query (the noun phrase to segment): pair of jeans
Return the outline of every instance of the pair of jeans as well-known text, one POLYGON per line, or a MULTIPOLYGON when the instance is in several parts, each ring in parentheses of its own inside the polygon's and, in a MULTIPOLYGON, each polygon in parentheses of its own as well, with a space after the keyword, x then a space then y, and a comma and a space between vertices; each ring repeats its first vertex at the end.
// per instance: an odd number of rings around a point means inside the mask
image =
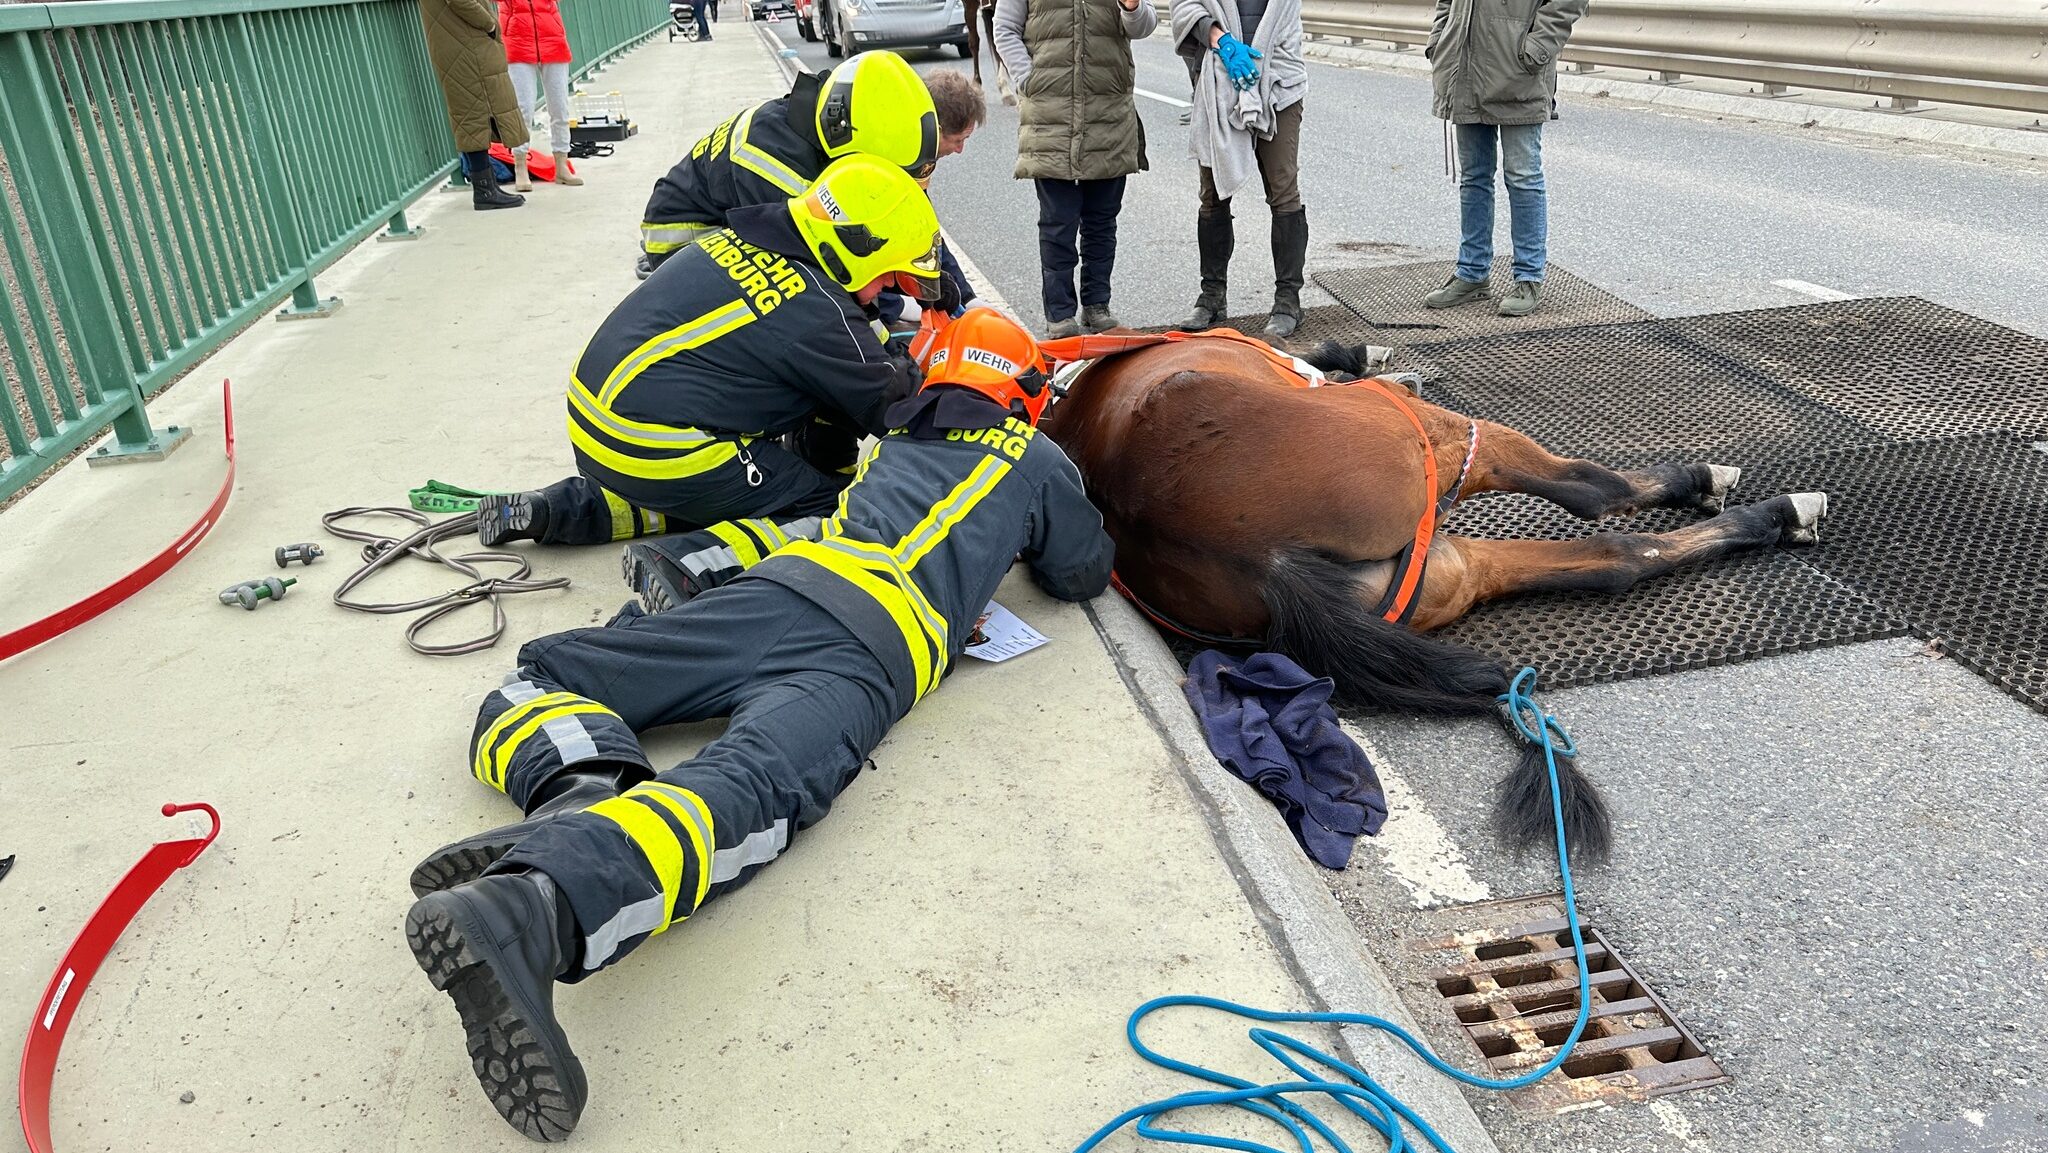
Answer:
POLYGON ((1080 266, 1079 306, 1108 305, 1117 239, 1117 223, 1127 178, 1121 177, 1080 181, 1040 179, 1034 180, 1040 205, 1039 234, 1044 314, 1049 324, 1073 318, 1077 310, 1074 279, 1076 264, 1080 266))
POLYGON ((711 40, 711 35, 707 20, 707 12, 714 7, 713 0, 693 0, 692 7, 698 30, 699 40, 706 41, 711 40))
MULTIPOLYGON (((559 159, 568 152, 571 141, 569 62, 533 64, 513 61, 509 66, 509 74, 522 115, 530 127, 533 123, 540 92, 544 87, 549 121, 551 153, 559 159)), ((522 144, 514 153, 526 153, 530 147, 522 144)))
POLYGON ((1461 243, 1455 275, 1471 283, 1486 280, 1493 258, 1493 245, 1496 169, 1500 171, 1508 192, 1513 253, 1513 276, 1516 281, 1542 281, 1545 272, 1547 239, 1547 199, 1541 152, 1542 124, 1520 125, 1458 124, 1456 130, 1460 172, 1461 243))

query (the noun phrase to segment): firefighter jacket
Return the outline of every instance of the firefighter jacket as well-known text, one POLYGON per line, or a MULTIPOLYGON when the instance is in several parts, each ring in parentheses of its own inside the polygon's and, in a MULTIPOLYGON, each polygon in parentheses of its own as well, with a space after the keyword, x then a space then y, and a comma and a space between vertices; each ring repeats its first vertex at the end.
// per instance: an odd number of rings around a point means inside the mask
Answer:
POLYGON ((801 194, 820 175, 829 162, 815 125, 822 76, 800 73, 790 94, 742 111, 713 130, 656 183, 643 217, 643 247, 651 256, 663 256, 689 243, 694 233, 723 226, 733 209, 782 201, 801 194))
POLYGON ((748 240, 730 227, 708 233, 666 262, 608 315, 582 353, 568 392, 569 434, 574 445, 602 465, 629 476, 660 480, 697 475, 736 456, 739 438, 781 435, 819 417, 879 435, 888 429, 884 416, 890 404, 917 391, 917 367, 882 343, 859 303, 815 266, 779 203, 735 218, 748 240))
POLYGON ((1084 494, 1081 475, 1059 447, 1026 422, 980 401, 995 417, 990 427, 896 430, 873 444, 817 540, 794 540, 752 568, 743 579, 768 579, 795 590, 834 614, 884 663, 905 709, 937 686, 975 630, 981 614, 1014 559, 1021 554, 1041 587, 1058 598, 1076 602, 1102 593, 1110 576, 1114 550, 1098 512, 1084 494))

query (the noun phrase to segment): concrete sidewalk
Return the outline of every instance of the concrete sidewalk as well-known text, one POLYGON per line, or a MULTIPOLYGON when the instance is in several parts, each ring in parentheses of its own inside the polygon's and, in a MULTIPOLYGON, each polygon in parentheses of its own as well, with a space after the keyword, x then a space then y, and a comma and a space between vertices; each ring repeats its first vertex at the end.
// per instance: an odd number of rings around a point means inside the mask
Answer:
MULTIPOLYGON (((571 589, 510 599, 510 640, 489 654, 436 661, 407 651, 399 619, 346 614, 325 600, 357 560, 317 519, 340 506, 394 504, 428 476, 486 488, 548 482, 565 472, 560 389, 588 332, 628 290, 639 210, 653 178, 724 114, 779 90, 778 72, 749 29, 736 22, 709 45, 650 43, 588 86, 624 92, 644 132, 586 168, 587 188, 542 187, 519 212, 470 213, 466 195, 434 194, 417 211, 429 235, 416 245, 365 245, 321 281, 347 303, 334 319, 251 330, 152 407, 158 422, 193 425, 194 442, 162 465, 61 473, 0 520, 0 629, 31 620, 126 572, 199 514, 222 475, 217 380, 233 376, 242 467, 233 504, 211 537, 183 565, 120 609, 0 668, 0 854, 19 857, 0 890, 0 1060, 12 1069, 30 1013, 60 955, 106 891, 151 842, 185 832, 155 813, 162 801, 212 801, 225 819, 220 841, 145 908, 85 998, 59 1070, 54 1129, 60 1150, 255 1151, 526 1149, 478 1091, 451 1006, 419 975, 401 937, 408 867, 436 844, 512 817, 510 805, 467 776, 463 755, 475 701, 508 667, 518 640, 603 619, 623 600, 611 548, 540 553, 540 571, 573 577, 571 589), (330 549, 287 599, 249 614, 214 603, 220 587, 272 573, 271 548, 310 538, 330 549)), ((1136 1060, 1121 1037, 1126 1012, 1154 994, 1203 991, 1273 1008, 1315 1008, 1299 966, 1368 967, 1354 943, 1304 962, 1268 901, 1249 902, 1214 829, 1248 820, 1205 810, 1185 781, 1187 749, 1169 750, 1082 608, 1051 603, 1014 576, 1001 596, 1053 643, 1002 667, 969 663, 890 737, 831 817, 756 883, 557 1002, 593 1085, 578 1148, 808 1149, 1068 1149, 1125 1106, 1190 1087, 1136 1060)), ((1156 1029, 1166 1048, 1264 1080, 1275 1074, 1231 1024, 1173 1018, 1156 1029)), ((419 595, 454 584, 421 564, 369 592, 419 595)), ((685 754, 708 730, 660 733, 649 745, 656 758, 685 754)), ((458 615, 456 631, 483 627, 479 612, 458 615)))

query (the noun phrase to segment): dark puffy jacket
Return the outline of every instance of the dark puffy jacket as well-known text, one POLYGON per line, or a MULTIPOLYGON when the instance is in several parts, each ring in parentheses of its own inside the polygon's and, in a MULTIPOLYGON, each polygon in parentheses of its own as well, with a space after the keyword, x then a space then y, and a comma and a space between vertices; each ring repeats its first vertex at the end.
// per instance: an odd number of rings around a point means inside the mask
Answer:
POLYGON ((558 6, 558 0, 497 0, 501 35, 508 61, 512 63, 540 64, 569 63, 572 57, 567 35, 558 6))
POLYGON ((457 150, 467 152, 486 150, 494 138, 512 148, 528 143, 529 136, 510 83, 504 48, 494 36, 497 29, 497 10, 486 0, 420 0, 419 5, 429 56, 441 85, 457 150))
POLYGON ((1575 22, 1587 12, 1588 0, 1437 0, 1432 33, 1425 52, 1433 64, 1434 116, 1459 124, 1480 123, 1503 125, 1536 124, 1549 120, 1556 84, 1556 61, 1575 22))

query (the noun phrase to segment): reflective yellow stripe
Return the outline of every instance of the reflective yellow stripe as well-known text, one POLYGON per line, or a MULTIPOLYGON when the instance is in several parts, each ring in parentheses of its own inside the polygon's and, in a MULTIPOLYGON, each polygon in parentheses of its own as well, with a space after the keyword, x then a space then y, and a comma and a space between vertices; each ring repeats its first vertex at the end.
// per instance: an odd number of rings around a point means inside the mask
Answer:
POLYGON ((938 543, 946 537, 951 527, 965 517, 1010 471, 1010 463, 995 456, 987 456, 948 496, 933 506, 931 512, 903 538, 896 551, 905 570, 911 569, 938 543))
POLYGON ((610 539, 614 542, 635 537, 636 520, 634 508, 621 497, 607 489, 601 489, 610 519, 610 539))
POLYGON ((774 522, 760 519, 747 519, 738 522, 761 538, 771 552, 788 544, 791 538, 774 522))
POLYGON ((501 792, 506 790, 506 779, 511 759, 521 745, 550 721, 563 717, 582 714, 602 714, 616 716, 611 710, 595 702, 579 698, 577 703, 551 708, 531 718, 514 731, 492 756, 491 775, 483 779, 501 792))
POLYGON ((849 553, 869 571, 890 582, 902 591, 934 651, 939 671, 943 672, 948 653, 949 623, 931 604, 921 588, 885 547, 843 536, 828 543, 830 547, 849 553))
POLYGON ((650 366, 671 355, 709 342, 755 319, 756 315, 744 298, 736 300, 649 338, 612 369, 598 395, 599 402, 609 408, 621 391, 650 366))
POLYGON ((486 770, 490 751, 505 730, 536 711, 588 699, 566 692, 545 693, 526 702, 512 706, 499 716, 473 746, 472 774, 486 783, 493 783, 486 770))
MULTIPOLYGON (((667 822, 657 813, 633 799, 631 793, 596 803, 585 811, 612 821, 639 847, 652 870, 662 893, 664 910, 663 923, 654 932, 663 932, 672 919, 677 896, 680 890, 684 864, 683 846, 667 822)), ((700 871, 708 872, 708 861, 700 856, 700 871)))
POLYGON ((879 454, 883 442, 878 440, 871 445, 859 461, 853 479, 841 493, 834 515, 823 522, 820 531, 820 539, 832 539, 840 534, 842 521, 848 516, 850 493, 865 477, 869 467, 879 454))
POLYGON ((907 595, 903 589, 877 576, 853 557, 824 543, 800 540, 792 542, 784 552, 808 559, 849 582, 875 600, 891 617, 901 633, 912 662, 916 681, 916 696, 921 698, 937 683, 932 652, 907 595))
POLYGON ((670 480, 696 476, 738 458, 738 446, 730 442, 715 443, 681 457, 652 459, 621 453, 591 436, 582 426, 571 419, 569 426, 570 439, 575 446, 600 464, 624 475, 646 480, 670 480))
POLYGON ((733 549, 742 568, 750 568, 761 561, 762 555, 755 543, 742 529, 728 521, 708 526, 708 531, 733 549))
POLYGON ((641 532, 646 535, 654 535, 666 532, 666 514, 643 509, 635 508, 640 520, 641 532))
POLYGON ((810 184, 785 164, 765 151, 752 145, 748 139, 752 117, 758 106, 743 114, 731 135, 729 154, 734 163, 755 173, 791 196, 801 195, 810 184))
POLYGON ((624 795, 649 799, 664 806, 676 815, 678 822, 690 837, 698 864, 696 889, 691 907, 692 911, 703 903, 711 883, 711 865, 715 840, 715 826, 707 804, 695 792, 656 781, 645 783, 630 790, 624 795))
POLYGON ((713 229, 715 225, 698 223, 666 223, 642 222, 643 249, 650 253, 669 253, 686 246, 694 241, 699 233, 713 229))

